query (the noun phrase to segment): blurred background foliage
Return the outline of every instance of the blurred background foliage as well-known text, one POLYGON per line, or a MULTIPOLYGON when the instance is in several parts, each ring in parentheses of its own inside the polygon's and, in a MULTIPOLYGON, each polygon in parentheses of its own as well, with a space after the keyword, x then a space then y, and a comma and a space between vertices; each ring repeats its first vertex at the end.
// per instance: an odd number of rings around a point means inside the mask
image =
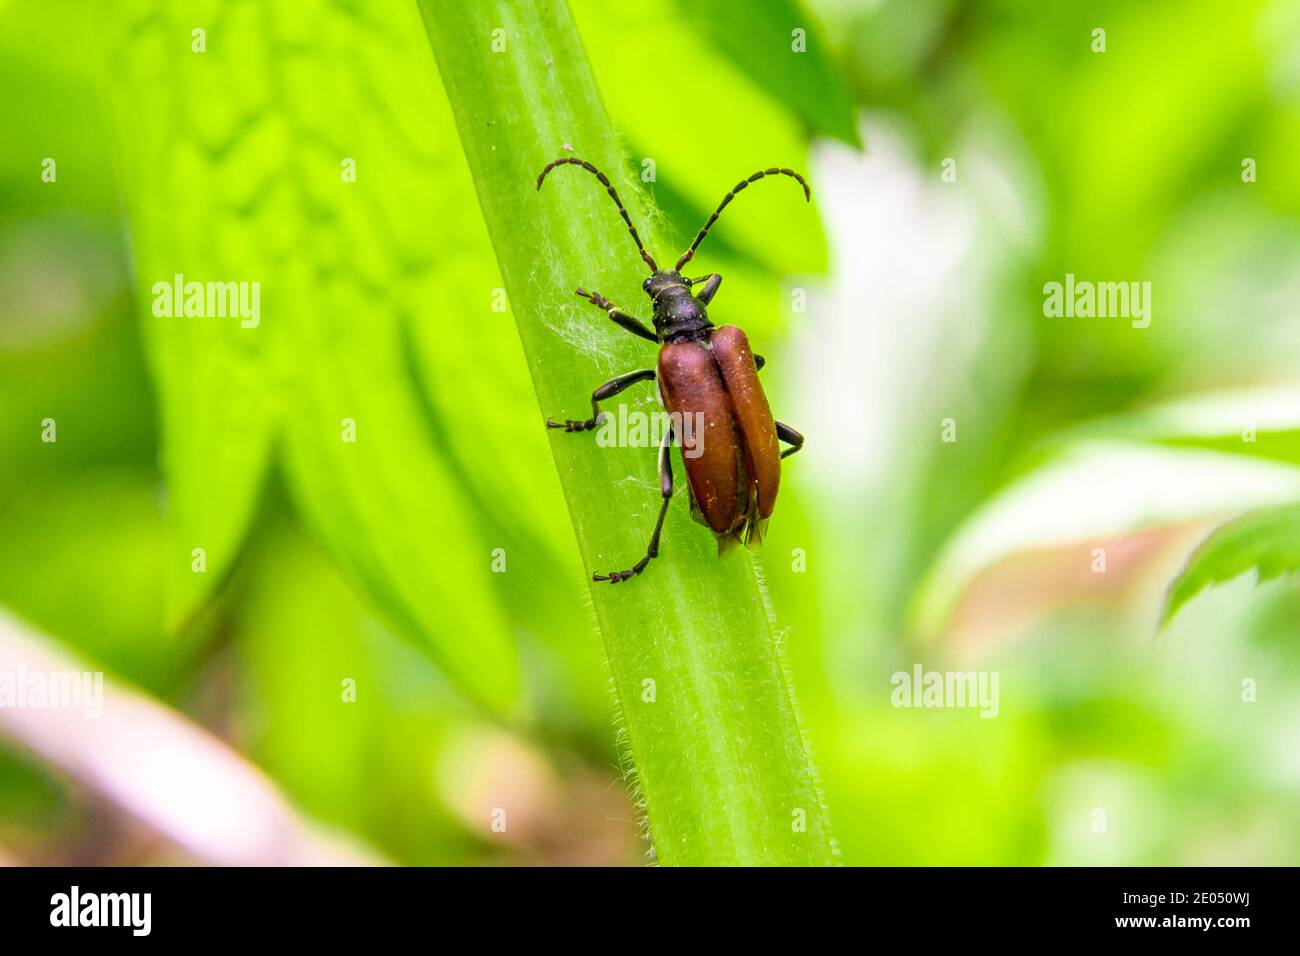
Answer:
MULTIPOLYGON (((1285 575, 1256 587, 1244 576, 1196 595, 1158 635, 1165 589, 1195 544, 1225 517, 1298 499, 1300 296, 1300 5, 1286 0, 1070 4, 941 0, 778 0, 744 5, 649 0, 627 10, 579 0, 570 3, 615 125, 673 236, 689 237, 736 178, 771 163, 809 170, 823 220, 753 199, 731 213, 700 260, 727 277, 714 318, 743 325, 763 355, 772 406, 810 438, 790 467, 762 561, 844 863, 1294 863, 1300 844, 1300 590, 1285 575), (890 674, 914 665, 1000 672, 1001 714, 892 709, 890 674), (1041 288, 1069 273, 1086 280, 1152 282, 1153 323, 1044 317, 1041 288), (791 57, 792 28, 806 29, 810 56, 791 57), (1253 448, 1234 441, 1248 420, 1259 432, 1253 448)), ((305 818, 382 858, 403 863, 639 863, 645 852, 618 765, 600 640, 511 317, 491 309, 499 276, 419 18, 408 2, 118 3, 0 2, 0 81, 7 122, 0 167, 0 604, 119 685, 144 691, 248 757, 305 818), (172 275, 262 278, 262 329, 153 318, 149 286, 172 275), (517 807, 506 835, 490 831, 492 807, 517 807), (190 573, 192 542, 208 542, 208 573, 190 573), (495 547, 509 555, 506 575, 483 575, 495 547), (357 183, 340 183, 339 156, 357 159, 357 183), (359 421, 357 446, 338 440, 345 417, 359 421), (190 52, 192 28, 207 29, 207 53, 190 52), (39 440, 44 418, 57 420, 58 443, 39 440), (57 183, 41 181, 43 158, 57 159, 57 183), (356 680, 356 703, 340 702, 343 679, 356 680)), ((0 740, 0 855, 21 862, 139 862, 173 857, 94 786, 53 769, 20 740, 0 740)))

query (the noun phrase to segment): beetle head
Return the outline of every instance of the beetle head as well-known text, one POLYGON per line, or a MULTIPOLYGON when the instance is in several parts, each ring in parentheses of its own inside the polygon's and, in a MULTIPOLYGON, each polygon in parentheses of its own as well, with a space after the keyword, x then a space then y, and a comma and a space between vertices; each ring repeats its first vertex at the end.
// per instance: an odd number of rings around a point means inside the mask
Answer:
POLYGON ((657 270, 643 282, 643 289, 653 302, 666 292, 673 290, 681 290, 689 295, 690 291, 689 283, 678 271, 674 270, 657 270))

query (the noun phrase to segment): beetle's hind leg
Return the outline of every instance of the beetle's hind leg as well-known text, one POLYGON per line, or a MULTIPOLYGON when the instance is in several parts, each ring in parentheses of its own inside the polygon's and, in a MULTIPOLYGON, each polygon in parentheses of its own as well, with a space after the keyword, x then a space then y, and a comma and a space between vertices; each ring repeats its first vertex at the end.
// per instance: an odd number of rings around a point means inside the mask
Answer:
POLYGON ((658 471, 661 489, 662 503, 646 553, 630 570, 612 572, 608 575, 594 574, 592 580, 618 583, 641 573, 652 559, 658 556, 661 532, 674 490, 674 478, 671 459, 671 449, 674 438, 673 432, 670 427, 661 443, 658 455, 658 471))
POLYGON ((792 455, 799 451, 803 446, 805 439, 803 435, 793 428, 777 420, 775 426, 778 439, 792 446, 781 453, 781 458, 783 459, 792 455))
POLYGON ((563 422, 554 422, 548 418, 547 427, 572 432, 588 431, 596 428, 602 419, 599 402, 615 396, 632 385, 644 381, 656 379, 656 372, 652 369, 645 369, 621 375, 605 383, 593 391, 591 399, 592 409, 592 417, 586 420, 567 420, 563 422))

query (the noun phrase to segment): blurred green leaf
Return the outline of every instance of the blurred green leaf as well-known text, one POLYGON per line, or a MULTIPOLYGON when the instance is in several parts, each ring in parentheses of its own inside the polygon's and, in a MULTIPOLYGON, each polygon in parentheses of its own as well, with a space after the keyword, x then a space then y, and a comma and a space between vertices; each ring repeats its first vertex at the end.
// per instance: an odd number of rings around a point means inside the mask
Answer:
POLYGON ((438 148, 450 154, 441 174, 438 204, 444 215, 459 210, 442 239, 446 255, 429 281, 413 284, 405 298, 408 359, 427 405, 430 429, 439 438, 439 453, 462 477, 462 486, 491 520, 493 541, 513 553, 526 547, 539 552, 546 562, 565 560, 569 573, 579 568, 558 479, 553 468, 537 468, 535 463, 548 457, 548 448, 535 395, 510 311, 492 311, 492 296, 504 290, 446 102, 440 90, 429 98, 436 104, 428 112, 438 120, 442 138, 438 148))
POLYGON ((461 690, 498 711, 512 707, 518 683, 516 652, 493 589, 490 548, 483 542, 475 513, 440 454, 412 372, 405 322, 447 322, 466 291, 454 270, 445 286, 437 278, 457 250, 443 225, 448 185, 436 175, 456 146, 428 117, 428 101, 438 91, 415 11, 408 3, 361 7, 339 0, 304 6, 248 4, 185 12, 156 0, 137 0, 108 12, 109 87, 121 145, 142 302, 150 302, 150 285, 181 272, 189 281, 260 281, 261 322, 244 328, 238 318, 144 318, 161 399, 170 509, 178 540, 166 563, 184 610, 197 605, 233 560, 258 497, 273 438, 283 430, 288 484, 310 524, 389 621, 426 647, 461 690), (191 574, 189 548, 207 548, 208 574, 191 574), (192 29, 206 28, 206 52, 192 51, 192 29))
POLYGON ((162 466, 168 482, 169 541, 163 567, 169 621, 174 628, 197 609, 232 567, 260 495, 278 415, 262 360, 267 334, 240 326, 240 319, 160 318, 151 315, 155 282, 172 283, 177 273, 196 281, 267 278, 263 237, 277 236, 277 210, 250 200, 275 161, 256 148, 229 155, 252 123, 263 132, 262 147, 283 147, 283 124, 264 115, 265 93, 246 81, 227 85, 218 80, 217 71, 248 77, 258 75, 261 44, 227 44, 211 56, 189 52, 190 16, 173 22, 161 3, 122 4, 106 15, 110 105, 116 109, 116 144, 124 180, 135 255, 135 282, 162 417, 162 466), (192 570, 194 549, 204 549, 206 573, 192 570), (187 108, 210 100, 210 110, 187 108))
POLYGON ((1267 386, 1252 389, 1203 395, 1172 402, 1108 422, 1086 426, 1090 433, 1107 432, 1118 437, 1148 441, 1179 448, 1198 448, 1271 460, 1300 466, 1300 386, 1267 386))
POLYGON ((1170 585, 1162 617, 1162 625, 1168 624, 1182 606, 1207 587, 1229 581, 1252 570, 1257 572, 1257 583, 1300 571, 1300 503, 1259 509, 1222 526, 1209 536, 1191 555, 1185 567, 1170 585))
POLYGON ((1280 385, 1202 395, 1169 402, 1126 415, 1104 418, 1064 430, 1020 461, 999 493, 952 538, 930 576, 919 603, 928 627, 935 627, 959 589, 973 572, 1017 551, 1131 531, 1150 525, 1219 516, 1241 508, 1285 501, 1300 480, 1300 473, 1275 465, 1300 466, 1300 388, 1280 385), (1263 460, 1259 467, 1235 462, 1235 456, 1263 460), (1100 494, 1105 482, 1121 482, 1109 494, 1100 494), (1204 452, 1226 453, 1234 456, 1220 459, 1204 452))
POLYGON ((4 490, 0 508, 0 603, 127 679, 158 693, 168 689, 194 658, 206 634, 187 631, 178 636, 161 629, 161 597, 158 581, 165 534, 158 508, 155 476, 125 469, 100 469, 71 476, 45 477, 38 483, 4 490))
MULTIPOLYGON (((862 144, 856 121, 855 109, 833 56, 823 40, 822 31, 812 14, 797 0, 761 0, 739 7, 728 0, 676 0, 684 30, 706 37, 715 52, 726 56, 747 78, 817 133, 859 148, 862 144)), ((712 118, 706 113, 703 118, 708 123, 712 118)))
POLYGON ((945 546, 915 598, 913 611, 923 633, 939 631, 960 594, 977 572, 1017 552, 1072 543, 1097 541, 1151 527, 1220 517, 1245 508, 1282 503, 1300 495, 1300 471, 1284 465, 1192 449, 1173 449, 1116 442, 1082 441, 1065 447, 1048 461, 1005 487, 962 525, 945 546))
POLYGON ((457 823, 430 801, 432 765, 441 726, 452 718, 465 719, 466 708, 410 648, 388 635, 312 543, 294 525, 278 520, 258 536, 259 549, 251 558, 235 638, 240 668, 241 744, 316 819, 367 835, 394 860, 411 863, 445 862, 463 852, 468 841, 457 823))
MULTIPOLYGON (((673 0, 652 0, 632 6, 576 0, 573 11, 614 126, 629 139, 634 165, 644 182, 663 182, 688 202, 692 217, 674 223, 676 235, 660 237, 680 243, 681 248, 652 248, 660 259, 670 259, 683 249, 731 187, 757 169, 775 166, 793 167, 807 174, 808 147, 799 122, 780 105, 754 86, 736 67, 714 55, 706 36, 684 29, 673 0)), ((765 192, 751 192, 731 206, 710 235, 709 244, 724 236, 727 242, 782 274, 822 273, 828 265, 826 241, 816 215, 810 212, 797 185, 785 179, 763 184, 765 192)), ((581 148, 572 129, 560 124, 552 127, 543 155, 560 156, 564 144, 581 148)), ((710 263, 707 244, 695 260, 697 264, 710 263)), ((820 194, 815 179, 812 183, 814 207, 820 194)))

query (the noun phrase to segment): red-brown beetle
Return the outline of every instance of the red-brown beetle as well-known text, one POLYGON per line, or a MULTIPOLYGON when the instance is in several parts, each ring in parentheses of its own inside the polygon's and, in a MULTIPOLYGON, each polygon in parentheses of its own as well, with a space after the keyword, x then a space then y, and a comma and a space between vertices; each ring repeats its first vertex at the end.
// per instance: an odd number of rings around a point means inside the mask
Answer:
MULTIPOLYGON (((680 274, 721 213, 738 193, 763 177, 781 174, 797 180, 810 202, 810 188, 804 177, 787 168, 768 168, 741 181, 727 194, 672 270, 660 270, 645 248, 614 186, 593 164, 572 156, 549 163, 537 177, 538 190, 549 172, 561 165, 577 165, 594 174, 614 201, 651 274, 642 286, 653 302, 653 331, 637 318, 616 308, 600 294, 579 288, 576 294, 607 312, 611 319, 629 332, 660 345, 658 368, 625 373, 596 388, 591 397, 593 415, 585 420, 547 421, 548 427, 574 432, 594 430, 604 417, 598 405, 634 384, 657 379, 662 403, 675 420, 703 421, 694 458, 683 454, 694 519, 708 526, 718 538, 720 548, 740 540, 750 545, 759 543, 774 507, 780 481, 781 460, 801 449, 805 438, 793 428, 774 419, 757 374, 765 361, 752 353, 746 334, 735 326, 714 327, 705 309, 717 292, 723 278, 716 273, 693 279, 680 274), (778 440, 791 445, 782 453, 778 440)), ((617 583, 641 573, 658 553, 662 527, 675 486, 669 450, 675 435, 670 427, 659 448, 658 467, 663 501, 645 555, 628 570, 593 575, 593 580, 617 583)))

